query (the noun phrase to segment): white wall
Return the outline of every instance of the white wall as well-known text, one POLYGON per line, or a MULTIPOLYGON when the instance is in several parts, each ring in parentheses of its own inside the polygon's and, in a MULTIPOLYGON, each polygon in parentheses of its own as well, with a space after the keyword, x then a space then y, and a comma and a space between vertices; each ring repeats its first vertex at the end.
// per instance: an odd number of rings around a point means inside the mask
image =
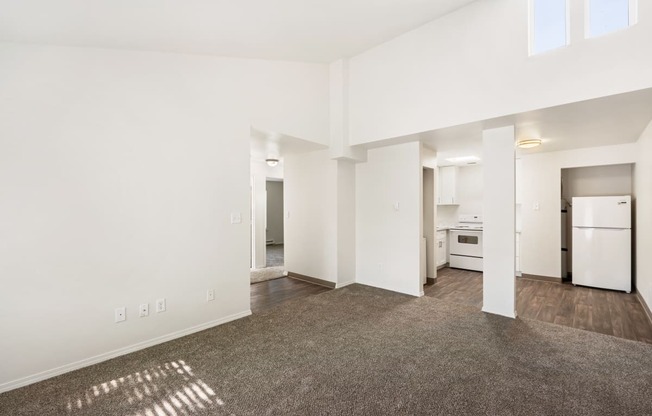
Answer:
POLYGON ((436 233, 436 225, 438 221, 438 213, 436 207, 436 196, 438 191, 437 187, 438 179, 437 156, 435 151, 425 146, 421 145, 421 164, 422 168, 421 181, 421 197, 422 221, 421 226, 422 232, 422 236, 426 238, 426 277, 433 278, 437 278, 437 273, 436 246, 437 242, 436 233))
POLYGON ((359 161, 363 161, 367 155, 364 149, 351 147, 349 141, 349 133, 350 129, 349 116, 349 86, 348 59, 342 59, 333 62, 329 65, 330 113, 330 143, 331 157, 339 159, 346 159, 359 161))
POLYGON ((268 181, 266 182, 267 196, 267 229, 266 240, 274 240, 274 244, 282 244, 284 240, 284 220, 283 197, 283 181, 268 181))
POLYGON ((572 197, 595 196, 624 195, 631 195, 633 190, 632 187, 632 164, 625 164, 623 165, 597 166, 578 168, 565 169, 562 171, 563 187, 563 195, 570 201, 572 197))
POLYGON ((368 150, 368 162, 356 164, 356 250, 357 254, 356 281, 363 284, 417 296, 422 294, 419 272, 420 268, 421 212, 421 184, 422 166, 420 158, 420 143, 413 142, 404 144, 368 150))
POLYGON ((483 165, 475 165, 471 166, 461 166, 458 170, 457 184, 458 188, 458 199, 459 205, 458 214, 482 214, 483 210, 484 186, 483 165))
POLYGON ((0 44, 0 266, 3 288, 0 292, 0 326, 4 334, 0 339, 0 391, 117 354, 190 331, 242 316, 249 312, 249 134, 252 121, 274 130, 327 143, 328 139, 328 66, 126 51, 0 44), (127 306, 127 321, 114 324, 114 307, 127 306), (153 308, 156 298, 167 298, 167 312, 156 314, 153 308), (150 303, 150 317, 137 318, 137 304, 150 303), (215 288, 216 301, 206 302, 206 289, 215 288), (241 213, 241 223, 230 224, 231 213, 241 213))
POLYGON ((639 23, 623 31, 592 39, 583 39, 584 0, 570 0, 571 20, 571 43, 568 47, 535 56, 528 57, 528 2, 524 0, 478 1, 350 59, 349 69, 350 143, 354 145, 541 108, 652 87, 652 54, 646 53, 652 34, 652 1, 638 1, 639 23))
POLYGON ((637 159, 637 148, 635 143, 629 144, 580 149, 568 151, 539 153, 521 156, 519 180, 522 184, 521 195, 522 200, 521 209, 522 232, 521 237, 521 268, 523 273, 561 278, 561 234, 560 211, 561 185, 561 169, 569 168, 632 163, 637 159), (540 208, 535 210, 535 204, 540 208))
POLYGON ((286 156, 284 171, 285 218, 284 251, 285 267, 288 271, 337 283, 337 167, 338 161, 330 159, 329 150, 324 150, 303 154, 286 156))
POLYGON ((436 265, 435 252, 436 238, 435 227, 436 229, 435 220, 436 216, 435 211, 435 193, 436 187, 434 182, 436 177, 435 169, 423 167, 422 172, 422 183, 423 187, 422 196, 422 209, 423 215, 422 234, 426 241, 426 276, 432 278, 436 277, 436 265))
POLYGON ((636 238, 636 288, 649 307, 652 308, 652 259, 650 255, 652 251, 652 209, 652 123, 650 123, 636 144, 637 156, 635 171, 636 217, 636 228, 635 232, 636 238))
POLYGON ((351 160, 333 160, 328 149, 304 154, 287 156, 285 160, 285 179, 284 183, 285 207, 285 237, 284 254, 286 270, 335 283, 337 288, 356 282, 356 166, 351 160))
POLYGON ((455 205, 437 205, 437 222, 438 226, 450 226, 456 224, 458 221, 458 214, 459 206, 455 205))

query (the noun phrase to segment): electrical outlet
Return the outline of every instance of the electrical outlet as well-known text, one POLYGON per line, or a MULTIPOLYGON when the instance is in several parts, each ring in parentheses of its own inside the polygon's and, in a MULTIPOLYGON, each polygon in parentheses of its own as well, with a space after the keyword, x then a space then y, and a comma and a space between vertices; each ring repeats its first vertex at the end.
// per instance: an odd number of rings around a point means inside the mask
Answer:
POLYGON ((145 317, 149 315, 149 304, 147 303, 143 303, 145 304, 141 304, 139 308, 139 316, 141 317, 145 317))
POLYGON ((120 307, 115 309, 115 321, 116 323, 121 322, 126 320, 126 308, 124 307, 120 307))
POLYGON ((156 311, 157 313, 164 312, 166 309, 166 300, 165 298, 161 298, 156 300, 156 311))
POLYGON ((206 295, 206 300, 209 301, 213 301, 215 298, 214 290, 212 289, 208 289, 206 295))

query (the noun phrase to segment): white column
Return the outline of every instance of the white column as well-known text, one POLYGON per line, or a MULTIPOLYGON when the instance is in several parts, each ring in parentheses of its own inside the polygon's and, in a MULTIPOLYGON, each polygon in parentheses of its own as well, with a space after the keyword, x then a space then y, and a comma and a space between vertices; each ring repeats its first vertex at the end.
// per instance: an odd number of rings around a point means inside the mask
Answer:
POLYGON ((348 82, 348 59, 341 59, 330 64, 329 70, 330 94, 330 136, 331 142, 330 149, 332 159, 346 159, 356 161, 362 161, 366 160, 366 152, 361 148, 354 148, 349 145, 349 112, 348 91, 349 87, 348 82))
POLYGON ((342 287, 355 282, 356 266, 356 230, 355 217, 356 213, 355 202, 355 188, 356 184, 355 169, 355 163, 349 160, 337 160, 337 190, 336 188, 337 199, 336 209, 337 223, 337 288, 342 287))
POLYGON ((484 198, 483 214, 484 218, 483 249, 484 264, 483 287, 483 312, 516 318, 515 303, 515 170, 514 127, 510 126, 483 131, 484 198))

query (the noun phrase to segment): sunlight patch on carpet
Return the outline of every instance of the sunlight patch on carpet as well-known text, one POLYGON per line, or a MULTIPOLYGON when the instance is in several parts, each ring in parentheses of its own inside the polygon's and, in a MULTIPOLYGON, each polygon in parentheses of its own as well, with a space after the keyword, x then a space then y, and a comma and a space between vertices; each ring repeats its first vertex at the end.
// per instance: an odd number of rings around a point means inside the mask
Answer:
POLYGON ((177 360, 108 381, 94 385, 85 391, 68 397, 65 406, 68 414, 74 414, 82 411, 87 412, 94 407, 100 406, 102 401, 115 400, 126 400, 129 404, 134 406, 133 415, 138 416, 172 416, 192 414, 216 405, 223 406, 224 402, 217 397, 213 389, 193 374, 192 368, 182 360, 177 360))

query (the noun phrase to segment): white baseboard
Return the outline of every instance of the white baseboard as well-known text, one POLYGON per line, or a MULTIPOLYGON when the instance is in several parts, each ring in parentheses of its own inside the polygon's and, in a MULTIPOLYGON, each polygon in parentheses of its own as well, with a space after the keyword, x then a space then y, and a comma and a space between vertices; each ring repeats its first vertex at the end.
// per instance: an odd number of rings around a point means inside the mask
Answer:
POLYGON ((15 389, 21 387, 41 381, 111 359, 185 336, 211 328, 222 324, 248 316, 252 314, 251 310, 247 310, 242 312, 171 333, 144 341, 125 347, 91 357, 25 377, 15 380, 0 384, 0 393, 15 389))
POLYGON ((356 283, 353 279, 352 281, 342 282, 344 283, 338 283, 336 284, 336 288, 340 288, 356 283))

